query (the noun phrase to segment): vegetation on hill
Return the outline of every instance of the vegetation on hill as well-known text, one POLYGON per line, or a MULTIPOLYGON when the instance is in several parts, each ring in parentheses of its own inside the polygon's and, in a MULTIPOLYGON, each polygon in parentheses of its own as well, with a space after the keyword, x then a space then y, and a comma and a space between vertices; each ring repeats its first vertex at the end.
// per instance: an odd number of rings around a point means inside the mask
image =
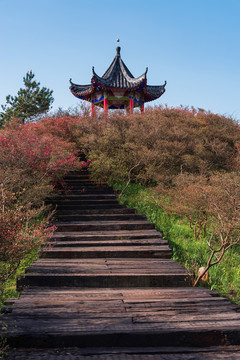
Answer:
POLYGON ((195 286, 207 274, 209 269, 220 262, 228 251, 240 244, 240 230, 239 226, 240 210, 239 165, 240 155, 239 148, 240 133, 238 124, 229 118, 209 113, 198 112, 193 109, 176 109, 161 108, 148 111, 143 116, 137 115, 126 117, 119 116, 111 118, 100 136, 90 146, 90 156, 93 162, 92 176, 99 181, 109 181, 113 184, 117 181, 134 182, 152 188, 151 198, 158 207, 168 214, 174 215, 188 223, 191 232, 192 230, 194 246, 198 247, 198 242, 204 241, 205 256, 194 261, 194 266, 190 270, 194 272, 196 277, 195 286))
MULTIPOLYGON (((156 195, 151 188, 132 182, 124 192, 120 202, 132 208, 136 208, 137 212, 146 215, 149 221, 153 222, 157 230, 163 232, 164 236, 169 242, 169 244, 173 251, 173 259, 177 261, 194 274, 196 279, 198 275, 199 268, 206 266, 210 253, 207 241, 207 237, 200 237, 196 242, 193 231, 189 224, 188 220, 184 217, 175 215, 171 212, 163 210, 155 201, 156 195)), ((214 266, 209 269, 209 275, 206 281, 201 284, 212 289, 220 292, 222 296, 226 296, 234 302, 240 305, 240 255, 238 246, 227 251, 217 266, 214 266)), ((114 190, 121 191, 125 185, 123 182, 114 182, 114 190)))
POLYGON ((126 116, 113 114, 104 122, 100 115, 92 120, 86 111, 82 116, 66 114, 62 111, 54 116, 43 119, 36 123, 10 125, 0 131, 1 148, 0 153, 1 217, 1 230, 6 242, 0 249, 0 264, 11 264, 16 245, 23 250, 18 258, 21 262, 27 252, 39 244, 39 239, 47 239, 53 229, 44 227, 41 215, 47 208, 41 204, 51 192, 55 182, 60 180, 66 172, 80 167, 76 154, 83 153, 92 159, 91 177, 99 183, 108 182, 120 191, 124 190, 120 200, 135 207, 149 217, 170 241, 174 254, 173 256, 195 274, 195 278, 199 283, 198 270, 202 267, 209 276, 208 283, 212 288, 221 290, 224 294, 231 293, 240 299, 239 268, 239 249, 240 231, 239 226, 240 198, 239 193, 240 135, 238 123, 229 118, 215 114, 199 112, 194 109, 159 108, 148 110, 144 115, 137 114, 126 116), (17 242, 12 240, 21 237, 17 242))

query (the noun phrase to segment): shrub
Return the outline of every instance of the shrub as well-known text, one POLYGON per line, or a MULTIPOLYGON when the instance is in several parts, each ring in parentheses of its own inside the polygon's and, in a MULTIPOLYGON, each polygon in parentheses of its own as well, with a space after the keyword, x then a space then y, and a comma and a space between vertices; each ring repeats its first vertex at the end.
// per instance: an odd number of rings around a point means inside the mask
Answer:
POLYGON ((177 177, 174 183, 174 187, 166 190, 161 187, 161 193, 159 201, 159 205, 168 212, 186 218, 194 232, 195 240, 205 240, 209 250, 208 259, 202 270, 198 275, 195 284, 196 286, 202 278, 212 266, 217 264, 221 261, 227 250, 236 245, 240 245, 240 228, 239 224, 240 212, 240 178, 239 174, 231 172, 232 173, 214 173, 206 179, 201 176, 194 176, 185 174, 177 177))
POLYGON ((199 113, 194 110, 160 108, 146 111, 144 115, 120 116, 110 117, 107 124, 102 130, 101 136, 95 138, 89 145, 91 158, 93 162, 92 171, 96 178, 102 178, 103 181, 110 177, 126 180, 130 169, 140 163, 131 176, 143 184, 149 184, 157 182, 162 182, 169 184, 176 175, 185 172, 207 175, 209 171, 229 170, 233 168, 236 155, 236 144, 240 138, 239 128, 233 120, 220 115, 199 113))
POLYGON ((35 249, 39 249, 51 236, 56 228, 53 226, 49 228, 47 219, 40 221, 34 221, 41 211, 37 210, 26 211, 23 207, 16 207, 15 209, 6 211, 0 214, 0 290, 0 301, 4 294, 6 282, 13 277, 16 271, 24 257, 35 249))
POLYGON ((5 207, 9 204, 18 202, 25 203, 29 203, 30 198, 32 204, 39 205, 46 198, 49 193, 53 189, 52 184, 53 179, 58 179, 64 176, 67 172, 78 168, 78 163, 76 146, 72 143, 66 142, 50 134, 46 133, 39 134, 39 128, 34 124, 25 124, 27 125, 15 126, 6 128, 0 132, 0 183, 5 189, 5 193, 4 197, 5 207))
POLYGON ((76 145, 65 138, 51 134, 39 124, 30 123, 21 125, 13 123, 4 129, 0 130, 0 246, 0 301, 5 289, 6 282, 14 276, 19 265, 26 255, 34 251, 42 245, 51 235, 54 230, 54 227, 48 227, 48 217, 44 219, 43 213, 47 211, 44 202, 52 193, 56 181, 61 179, 68 171, 76 170, 80 168, 78 157, 78 149, 76 145))

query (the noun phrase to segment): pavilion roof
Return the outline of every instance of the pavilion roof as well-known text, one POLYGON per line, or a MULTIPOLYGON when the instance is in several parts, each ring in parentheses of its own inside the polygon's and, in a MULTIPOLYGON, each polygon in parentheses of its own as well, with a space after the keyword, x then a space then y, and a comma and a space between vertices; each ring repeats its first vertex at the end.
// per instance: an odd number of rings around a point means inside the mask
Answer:
POLYGON ((102 77, 96 74, 93 66, 92 71, 92 77, 91 84, 87 85, 79 85, 72 83, 71 78, 70 81, 71 84, 70 89, 71 91, 76 97, 91 101, 91 95, 97 90, 126 90, 124 91, 138 90, 143 92, 145 96, 145 102, 157 99, 159 97, 165 92, 166 81, 164 85, 156 86, 148 86, 146 76, 148 69, 140 76, 134 79, 134 77, 121 58, 120 53, 120 47, 117 47, 115 56, 111 64, 105 72, 102 77))
POLYGON ((97 83, 99 85, 104 88, 127 89, 133 89, 138 87, 146 80, 146 76, 147 70, 142 75, 137 78, 134 77, 129 70, 121 58, 120 53, 120 47, 117 47, 116 55, 114 59, 111 64, 102 77, 98 76, 95 72, 93 66, 93 78, 97 83))
POLYGON ((162 85, 158 86, 146 85, 146 86, 143 90, 145 97, 145 102, 149 102, 150 101, 155 100, 161 96, 165 91, 165 87, 167 83, 165 80, 165 83, 162 85))

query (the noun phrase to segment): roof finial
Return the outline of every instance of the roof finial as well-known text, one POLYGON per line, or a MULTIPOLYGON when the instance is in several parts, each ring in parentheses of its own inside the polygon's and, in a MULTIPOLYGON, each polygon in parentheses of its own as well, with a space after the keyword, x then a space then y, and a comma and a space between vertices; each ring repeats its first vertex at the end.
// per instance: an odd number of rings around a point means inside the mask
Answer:
POLYGON ((118 46, 117 45, 116 51, 116 55, 119 56, 120 56, 120 49, 122 49, 118 46))
POLYGON ((116 41, 117 41, 118 44, 120 41, 120 39, 118 37, 116 41))

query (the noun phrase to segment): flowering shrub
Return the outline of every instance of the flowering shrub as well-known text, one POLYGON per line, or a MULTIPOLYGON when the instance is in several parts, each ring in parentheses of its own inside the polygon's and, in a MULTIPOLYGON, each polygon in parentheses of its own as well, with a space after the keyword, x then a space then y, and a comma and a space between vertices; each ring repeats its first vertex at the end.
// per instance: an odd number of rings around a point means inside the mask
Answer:
POLYGON ((27 124, 20 127, 8 128, 0 132, 1 165, 8 167, 23 167, 29 171, 36 171, 41 175, 47 173, 52 176, 56 173, 64 173, 69 170, 71 170, 76 161, 76 149, 74 145, 68 142, 65 142, 50 134, 46 133, 39 136, 35 124, 27 124))
MULTIPOLYGON (((82 119, 79 117, 62 116, 64 117, 49 117, 42 119, 42 121, 35 124, 34 123, 35 131, 36 131, 38 135, 47 135, 45 134, 51 135, 55 138, 61 139, 62 140, 66 142, 70 142, 73 143, 75 139, 74 138, 74 128, 76 128, 81 121, 82 119)), ((33 125, 32 123, 31 126, 33 125)))
POLYGON ((55 226, 48 227, 48 221, 42 221, 34 222, 32 218, 37 216, 39 211, 33 210, 27 211, 27 217, 24 207, 18 207, 13 210, 9 210, 1 213, 0 216, 0 287, 0 301, 4 293, 5 288, 4 284, 14 275, 20 263, 27 254, 38 248, 46 242, 52 235, 56 228, 55 226))
POLYGON ((41 123, 36 124, 30 123, 28 124, 14 124, 0 131, 0 240, 0 287, 2 292, 0 294, 0 301, 4 291, 4 284, 15 274, 16 270, 24 257, 39 247, 50 237, 54 230, 54 227, 47 227, 48 221, 40 221, 43 211, 46 211, 46 206, 43 205, 46 198, 50 196, 56 182, 60 181, 67 172, 80 169, 78 157, 78 149, 76 145, 60 136, 55 135, 47 132, 47 128, 41 127, 41 123))
POLYGON ((87 116, 80 117, 80 116, 57 116, 55 117, 42 119, 42 121, 33 125, 35 126, 35 130, 39 135, 44 134, 49 134, 59 139, 69 143, 74 143, 78 150, 82 154, 86 154, 90 151, 91 146, 101 135, 102 131, 104 127, 102 122, 95 118, 94 119, 87 116))
POLYGON ((25 125, 10 127, 0 131, 0 182, 4 187, 4 191, 8 193, 7 197, 5 193, 5 202, 7 207, 7 199, 16 201, 20 201, 24 203, 28 203, 30 198, 32 203, 39 204, 51 192, 53 179, 59 179, 70 170, 75 170, 79 168, 79 164, 77 156, 77 149, 75 144, 64 141, 47 133, 38 134, 39 127, 34 124, 27 124, 25 125))
POLYGON ((82 170, 86 170, 85 171, 90 167, 92 166, 91 160, 89 158, 87 161, 83 161, 81 162, 81 166, 82 170))

